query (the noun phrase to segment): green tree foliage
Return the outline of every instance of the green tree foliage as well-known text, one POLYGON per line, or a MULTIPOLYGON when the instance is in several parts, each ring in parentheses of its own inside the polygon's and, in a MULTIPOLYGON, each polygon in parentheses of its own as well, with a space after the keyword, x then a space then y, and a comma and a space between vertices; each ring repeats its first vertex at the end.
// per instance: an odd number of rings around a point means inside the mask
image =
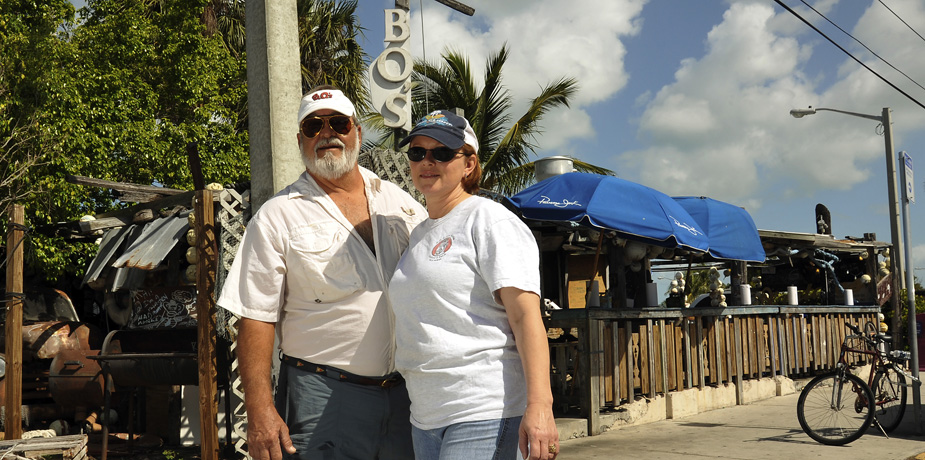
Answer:
POLYGON ((27 198, 36 192, 26 185, 25 177, 34 166, 49 158, 45 153, 56 141, 39 121, 42 102, 41 87, 45 85, 45 76, 53 67, 52 63, 42 57, 53 52, 59 41, 56 35, 56 28, 74 14, 73 7, 65 0, 42 2, 12 0, 0 3, 0 67, 0 153, 0 212, 7 217, 9 205, 27 198))
MULTIPOLYGON (((570 99, 578 91, 578 82, 572 78, 562 78, 543 87, 539 95, 532 99, 525 113, 516 118, 510 113, 512 98, 502 83, 503 69, 508 57, 507 46, 488 57, 481 82, 477 82, 467 57, 460 52, 451 50, 442 53, 442 62, 435 64, 419 61, 415 63, 413 78, 417 84, 412 89, 414 120, 431 110, 461 108, 472 125, 480 144, 479 156, 483 171, 482 188, 506 194, 516 193, 533 180, 534 164, 529 160, 537 148, 536 136, 541 133, 541 120, 553 108, 568 107, 570 99)), ((575 168, 581 171, 612 174, 609 170, 575 160, 575 168)))
MULTIPOLYGON (((205 181, 229 184, 249 179, 246 122, 246 74, 243 54, 233 49, 223 35, 207 30, 204 17, 222 17, 224 10, 209 12, 215 1, 169 0, 133 2, 121 0, 91 0, 72 23, 73 9, 67 1, 6 1, 0 12, 0 25, 34 17, 44 28, 25 23, 10 33, 23 44, 19 67, 28 71, 27 77, 9 81, 11 99, 4 98, 0 104, 15 103, 19 112, 30 113, 39 128, 29 147, 41 151, 36 163, 17 185, 35 194, 21 201, 26 207, 27 225, 40 229, 58 222, 73 221, 85 214, 95 214, 127 205, 114 200, 108 190, 72 185, 64 180, 68 174, 118 181, 192 189, 192 176, 187 163, 186 144, 197 143, 205 181)), ((95 245, 76 243, 50 232, 33 232, 27 252, 27 264, 53 281, 65 273, 81 273, 95 250, 95 245)))
POLYGON ((312 87, 323 84, 333 85, 341 89, 355 104, 361 115, 371 112, 369 91, 366 83, 367 67, 367 56, 359 44, 357 37, 362 35, 364 29, 360 25, 356 15, 357 1, 297 0, 302 84, 302 93, 308 92, 312 87))

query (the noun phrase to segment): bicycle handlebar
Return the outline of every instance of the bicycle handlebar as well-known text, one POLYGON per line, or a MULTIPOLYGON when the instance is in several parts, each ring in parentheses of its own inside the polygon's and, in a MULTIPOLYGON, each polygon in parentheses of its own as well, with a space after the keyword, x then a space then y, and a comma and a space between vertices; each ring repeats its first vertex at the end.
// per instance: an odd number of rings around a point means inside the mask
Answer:
POLYGON ((885 343, 891 340, 892 338, 884 334, 878 333, 872 336, 869 336, 862 332, 858 326, 846 322, 845 325, 847 327, 853 332, 874 348, 877 346, 878 342, 885 343))
POLYGON ((855 334, 862 335, 860 328, 850 323, 847 323, 846 321, 845 326, 852 330, 855 334))

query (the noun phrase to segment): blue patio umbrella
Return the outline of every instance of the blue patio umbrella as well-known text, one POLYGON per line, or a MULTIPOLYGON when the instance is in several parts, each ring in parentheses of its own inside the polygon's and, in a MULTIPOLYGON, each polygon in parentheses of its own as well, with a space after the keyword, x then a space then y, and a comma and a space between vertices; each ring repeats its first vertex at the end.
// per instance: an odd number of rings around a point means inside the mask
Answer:
POLYGON ((746 210, 732 204, 705 197, 673 197, 695 220, 701 228, 705 231, 709 241, 709 253, 713 258, 757 262, 764 262, 766 256, 754 221, 746 210))
POLYGON ((681 205, 666 194, 640 184, 615 177, 588 173, 571 172, 546 179, 516 194, 508 199, 520 212, 524 218, 545 221, 574 222, 600 229, 614 231, 622 237, 664 247, 679 247, 706 252, 710 244, 703 230, 681 205))

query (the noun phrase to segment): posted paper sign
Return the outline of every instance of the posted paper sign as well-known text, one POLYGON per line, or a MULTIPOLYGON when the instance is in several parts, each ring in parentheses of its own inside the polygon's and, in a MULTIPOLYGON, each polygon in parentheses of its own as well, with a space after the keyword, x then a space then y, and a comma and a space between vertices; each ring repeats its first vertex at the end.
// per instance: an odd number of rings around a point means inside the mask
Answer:
POLYGON ((903 158, 903 166, 905 178, 905 196, 909 203, 914 203, 914 190, 913 165, 911 157, 906 152, 902 152, 903 158))

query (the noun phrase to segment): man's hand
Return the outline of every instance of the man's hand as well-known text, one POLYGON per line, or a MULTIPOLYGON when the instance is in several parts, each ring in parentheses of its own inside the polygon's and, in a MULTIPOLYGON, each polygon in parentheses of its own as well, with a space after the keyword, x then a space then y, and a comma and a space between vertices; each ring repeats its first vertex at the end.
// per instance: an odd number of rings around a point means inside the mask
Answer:
POLYGON ((294 454, 296 450, 291 441, 288 428, 273 406, 254 409, 247 414, 248 420, 247 434, 248 448, 248 454, 255 460, 279 460, 283 459, 282 450, 290 454, 294 454))
POLYGON ((272 389, 270 380, 272 357, 274 346, 275 323, 269 323, 246 318, 242 318, 239 324, 238 346, 236 350, 238 358, 248 420, 247 437, 249 455, 256 460, 282 460, 282 449, 291 454, 296 452, 290 437, 288 428, 274 407, 272 389))

